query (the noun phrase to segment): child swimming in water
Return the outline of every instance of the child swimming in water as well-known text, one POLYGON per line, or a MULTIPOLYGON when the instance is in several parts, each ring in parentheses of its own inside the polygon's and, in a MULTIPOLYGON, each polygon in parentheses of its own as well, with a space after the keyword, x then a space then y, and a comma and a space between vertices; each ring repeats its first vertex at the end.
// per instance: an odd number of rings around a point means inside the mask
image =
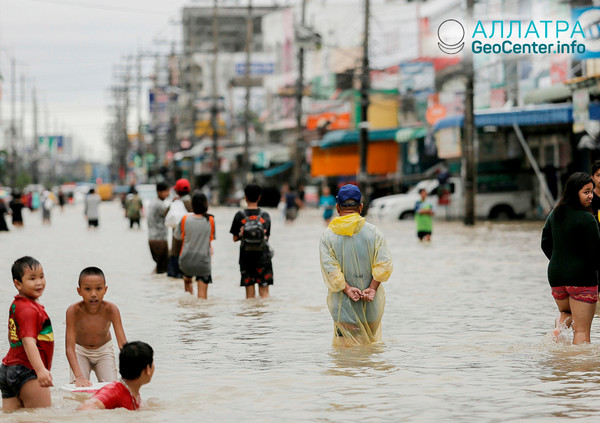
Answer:
POLYGON ((126 343, 121 350, 119 356, 119 371, 123 380, 114 381, 102 388, 90 398, 79 406, 78 410, 108 409, 123 408, 130 410, 135 410, 139 409, 141 405, 140 388, 151 381, 155 370, 155 366, 153 362, 153 350, 151 346, 140 341, 126 343))

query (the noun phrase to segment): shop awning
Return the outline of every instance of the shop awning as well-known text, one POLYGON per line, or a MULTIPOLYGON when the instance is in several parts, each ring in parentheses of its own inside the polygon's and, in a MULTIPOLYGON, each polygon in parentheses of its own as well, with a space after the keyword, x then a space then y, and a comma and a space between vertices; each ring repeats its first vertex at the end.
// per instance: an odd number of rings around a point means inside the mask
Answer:
POLYGON ((399 143, 405 143, 413 139, 425 138, 427 132, 426 128, 422 127, 413 127, 411 128, 403 128, 397 131, 395 135, 395 140, 399 143))
POLYGON ((283 172, 293 167, 295 162, 291 161, 282 164, 263 171, 262 170, 262 174, 266 177, 271 177, 283 172))
MULTIPOLYGON (((475 111, 475 116, 474 121, 476 127, 492 126, 511 126, 515 123, 520 126, 544 125, 573 123, 572 104, 567 104, 550 104, 520 107, 503 110, 495 109, 475 111)), ((441 129, 452 127, 462 127, 464 124, 464 116, 456 116, 439 120, 433 127, 434 133, 441 129)))
MULTIPOLYGON (((327 133, 317 144, 320 148, 324 149, 348 145, 352 145, 358 143, 360 136, 360 132, 357 130, 335 130, 327 133)), ((368 131, 369 142, 374 141, 395 140, 395 135, 399 128, 392 128, 390 129, 377 129, 368 131)))
POLYGON ((549 87, 532 89, 527 91, 523 99, 524 104, 540 104, 554 102, 563 102, 566 100, 571 99, 572 95, 571 89, 567 86, 563 84, 556 84, 549 87))

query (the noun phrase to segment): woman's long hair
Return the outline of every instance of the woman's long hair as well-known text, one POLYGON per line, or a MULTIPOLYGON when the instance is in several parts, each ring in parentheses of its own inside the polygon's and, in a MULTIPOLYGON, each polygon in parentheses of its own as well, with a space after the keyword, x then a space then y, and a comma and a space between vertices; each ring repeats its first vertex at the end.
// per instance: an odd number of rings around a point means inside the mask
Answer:
POLYGON ((192 207, 194 213, 202 215, 206 215, 208 208, 208 201, 206 196, 203 192, 196 190, 193 194, 191 199, 192 207))
POLYGON ((579 191, 586 185, 593 182, 591 176, 586 173, 580 172, 576 172, 569 177, 566 183, 560 199, 557 205, 555 206, 554 211, 555 218, 559 221, 563 220, 567 206, 577 209, 580 209, 592 212, 591 208, 587 207, 588 208, 583 207, 579 198, 579 191))

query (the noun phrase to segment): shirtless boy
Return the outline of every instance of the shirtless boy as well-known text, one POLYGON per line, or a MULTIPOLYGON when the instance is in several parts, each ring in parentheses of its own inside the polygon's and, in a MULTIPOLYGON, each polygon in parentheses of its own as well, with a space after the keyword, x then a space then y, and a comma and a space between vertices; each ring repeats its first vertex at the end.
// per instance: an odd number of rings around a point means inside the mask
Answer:
POLYGON ((71 382, 79 387, 92 385, 90 381, 90 374, 93 369, 99 382, 110 382, 118 379, 116 363, 110 329, 111 323, 120 349, 127 342, 122 324, 120 313, 116 305, 103 300, 108 288, 102 270, 96 267, 87 267, 80 273, 77 291, 84 300, 70 306, 66 313, 66 354, 71 370, 71 382))

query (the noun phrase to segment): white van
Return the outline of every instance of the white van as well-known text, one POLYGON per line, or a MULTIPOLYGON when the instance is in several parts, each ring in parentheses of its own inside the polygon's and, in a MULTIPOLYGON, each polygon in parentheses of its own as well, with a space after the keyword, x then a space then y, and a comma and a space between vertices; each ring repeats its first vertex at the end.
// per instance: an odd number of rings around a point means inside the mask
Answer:
MULTIPOLYGON (((464 191, 461 177, 450 177, 448 184, 450 193, 448 205, 438 205, 438 191, 439 183, 437 179, 423 180, 410 189, 407 193, 387 196, 375 199, 370 204, 368 212, 369 216, 381 219, 412 219, 414 215, 415 204, 420 199, 419 190, 425 189, 438 217, 446 218, 464 218, 464 191)), ((475 197, 475 215, 481 219, 508 219, 524 216, 532 210, 532 191, 517 191, 490 193, 477 193, 475 197)))

